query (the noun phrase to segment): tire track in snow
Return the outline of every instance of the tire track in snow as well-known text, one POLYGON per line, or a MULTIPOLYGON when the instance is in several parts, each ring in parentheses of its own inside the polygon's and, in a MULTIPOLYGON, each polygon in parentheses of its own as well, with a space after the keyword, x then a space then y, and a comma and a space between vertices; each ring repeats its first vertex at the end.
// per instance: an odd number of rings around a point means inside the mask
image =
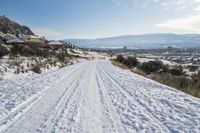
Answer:
MULTIPOLYGON (((117 83, 119 82, 117 81, 107 73, 105 71, 102 65, 100 65, 100 69, 101 69, 104 76, 107 76, 107 81, 111 81, 109 83, 109 84, 113 84, 109 86, 109 91, 111 88, 115 88, 112 90, 117 92, 118 89, 118 96, 120 96, 120 95, 125 98, 125 100, 124 102, 121 98, 120 100, 119 98, 117 102, 121 101, 123 103, 115 103, 115 105, 119 104, 118 105, 119 110, 122 109, 121 111, 127 110, 127 112, 122 112, 127 114, 120 114, 124 117, 123 118, 125 117, 122 122, 132 128, 132 130, 136 130, 136 132, 140 131, 151 132, 169 132, 167 128, 159 123, 159 121, 153 117, 151 113, 148 112, 144 106, 139 103, 137 99, 135 99, 135 96, 131 96, 124 88, 121 84, 117 83), (140 116, 141 118, 139 119, 143 119, 143 123, 139 122, 140 123, 133 122, 132 120, 136 119, 135 116, 131 115, 131 111, 134 111, 134 107, 135 108, 139 109, 139 111, 133 113, 139 113, 136 117, 140 116), (151 125, 149 125, 148 129, 144 129, 143 124, 146 124, 150 123, 149 124, 151 123, 151 125), (121 107, 119 106, 123 106, 123 104, 127 105, 125 107, 121 107), (140 125, 137 125, 138 124, 140 125)), ((104 82, 105 84, 106 82, 106 81, 104 82)), ((115 96, 115 95, 116 94, 112 95, 115 96)), ((102 77, 103 79, 103 76, 102 77)))
POLYGON ((99 74, 99 69, 97 72, 96 79, 98 84, 99 92, 101 100, 103 111, 104 120, 103 127, 103 132, 106 133, 116 133, 127 132, 125 128, 122 125, 119 117, 114 106, 111 101, 103 82, 99 74))
MULTIPOLYGON (((65 111, 70 107, 71 109, 72 105, 71 106, 70 101, 74 100, 74 95, 77 95, 78 87, 79 86, 85 72, 83 71, 82 70, 80 74, 79 72, 76 76, 76 77, 68 87, 65 88, 67 88, 60 98, 59 97, 59 101, 57 101, 57 104, 52 113, 51 116, 46 115, 46 121, 42 123, 38 131, 43 132, 49 132, 53 133, 57 131, 59 128, 64 130, 67 128, 65 127, 59 127, 60 122, 62 119, 66 119, 63 114, 67 112, 65 111)), ((87 66, 83 67, 86 68, 86 67, 87 66)))
POLYGON ((4 118, 6 116, 11 113, 13 113, 13 110, 23 105, 27 102, 31 100, 30 99, 34 97, 43 91, 47 88, 52 87, 50 86, 54 85, 55 81, 59 81, 59 79, 62 79, 64 70, 66 73, 76 66, 80 65, 78 62, 78 64, 70 66, 54 71, 50 71, 46 73, 29 75, 25 76, 14 77, 13 79, 5 80, 0 81, 0 100, 1 98, 0 105, 0 110, 1 114, 0 116, 0 120, 4 118), (11 110, 7 110, 5 107, 5 105, 9 102, 7 101, 12 101, 14 100, 15 102, 15 108, 14 108, 11 110))
POLYGON ((82 97, 81 96, 83 89, 83 82, 85 82, 85 78, 87 71, 89 71, 88 67, 84 67, 86 68, 81 72, 83 72, 80 77, 79 81, 72 87, 74 88, 73 91, 74 91, 72 95, 68 98, 68 102, 65 103, 64 106, 63 110, 60 113, 58 117, 59 118, 54 126, 52 131, 50 132, 78 132, 79 126, 78 127, 77 115, 79 111, 80 106, 82 97))
POLYGON ((116 79, 115 81, 119 83, 130 96, 135 98, 135 100, 151 114, 152 118, 156 119, 159 123, 168 129, 168 132, 174 132, 178 131, 183 132, 198 132, 200 129, 200 118, 198 115, 198 111, 200 114, 199 106, 195 99, 192 103, 191 99, 192 97, 173 89, 158 83, 154 82, 153 81, 137 75, 132 74, 134 75, 132 77, 126 78, 131 74, 126 73, 123 71, 118 72, 115 67, 113 70, 112 66, 108 67, 110 65, 106 62, 106 68, 105 70, 111 73, 113 73, 113 75, 109 75, 113 78, 111 79, 116 79), (143 78, 144 79, 146 81, 142 82, 143 78), (143 83, 142 85, 141 82, 143 83), (194 104, 195 106, 192 105, 194 104), (189 106, 190 108, 187 107, 189 106))
MULTIPOLYGON (((63 78, 59 78, 62 75, 56 74, 59 82, 56 82, 36 96, 36 100, 30 100, 31 102, 26 101, 21 107, 17 105, 16 111, 10 114, 0 126, 1 132, 9 132, 15 133, 19 132, 26 133, 49 132, 54 133, 64 133, 68 132, 81 133, 113 133, 154 132, 200 132, 200 115, 198 114, 200 105, 199 101, 176 91, 172 91, 167 87, 125 71, 118 70, 116 67, 112 66, 110 62, 106 61, 90 61, 73 66, 68 69, 63 69, 63 78), (178 122, 174 118, 178 118, 179 123, 172 125, 173 121, 178 122), (176 101, 171 101, 177 98, 168 99, 171 97, 179 96, 176 101), (165 117, 165 123, 161 120, 165 117), (178 127, 183 126, 182 130, 178 127), (164 90, 163 94, 161 93, 162 89, 164 90), (184 108, 188 105, 188 109, 184 108), (151 88, 156 87, 155 90, 151 88), (182 107, 181 103, 184 104, 182 107)), ((43 74, 38 81, 42 82, 43 74)), ((44 75, 46 79, 49 76, 44 75)))
MULTIPOLYGON (((16 110, 18 111, 14 111, 14 113, 9 116, 5 119, 6 123, 3 123, 3 126, 1 126, 2 131, 4 131, 9 128, 12 127, 13 124, 17 124, 22 118, 23 120, 23 117, 27 117, 27 112, 31 112, 29 111, 33 108, 34 109, 36 105, 40 103, 44 98, 50 96, 48 95, 53 95, 50 93, 52 93, 51 91, 55 92, 56 90, 54 89, 59 88, 60 85, 58 84, 60 83, 71 74, 76 70, 80 70, 78 69, 83 66, 79 65, 81 66, 77 65, 79 66, 76 66, 71 70, 60 79, 57 81, 51 86, 47 88, 37 95, 36 96, 33 100, 31 99, 29 104, 29 102, 23 105, 23 108, 20 108, 16 110)), ((40 115, 40 111, 39 110, 34 113, 40 115)), ((44 107, 49 105, 45 105, 44 103, 44 107)), ((23 128, 26 129, 26 128, 27 127, 23 128)), ((30 116, 31 118, 31 115, 30 116)))
POLYGON ((80 125, 79 132, 82 133, 102 133, 103 131, 102 123, 103 125, 102 117, 103 117, 100 98, 99 93, 98 87, 95 74, 96 76, 97 67, 96 69, 97 61, 92 61, 92 63, 88 66, 90 71, 89 70, 87 74, 88 76, 86 80, 85 78, 85 85, 83 93, 83 98, 80 111, 80 125))

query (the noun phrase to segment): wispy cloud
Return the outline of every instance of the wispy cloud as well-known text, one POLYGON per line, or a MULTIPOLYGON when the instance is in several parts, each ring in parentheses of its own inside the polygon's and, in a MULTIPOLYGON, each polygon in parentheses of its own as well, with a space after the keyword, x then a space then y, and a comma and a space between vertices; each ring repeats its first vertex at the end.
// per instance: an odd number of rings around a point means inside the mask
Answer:
POLYGON ((156 27, 165 28, 167 29, 184 30, 191 32, 199 33, 200 31, 200 0, 178 0, 168 3, 162 5, 166 7, 167 8, 171 8, 172 5, 177 7, 177 11, 186 9, 190 9, 190 12, 186 12, 186 16, 185 16, 178 18, 170 19, 162 23, 158 24, 156 24, 156 27))
POLYGON ((196 33, 200 32, 200 15, 195 15, 197 16, 192 16, 175 19, 169 20, 168 21, 161 24, 158 24, 155 26, 163 28, 176 29, 186 30, 192 32, 198 32, 196 33))
POLYGON ((140 8, 146 7, 153 4, 161 6, 163 10, 167 10, 168 9, 177 11, 184 10, 190 8, 194 8, 194 10, 200 9, 200 0, 112 0, 116 8, 126 9, 130 9, 136 7, 142 7, 140 8))
POLYGON ((62 34, 56 31, 50 29, 44 28, 32 28, 33 31, 36 35, 43 36, 48 39, 60 39, 64 36, 62 34))
POLYGON ((171 19, 165 20, 158 20, 162 23, 155 24, 156 27, 163 28, 167 30, 172 29, 174 29, 175 32, 179 30, 181 31, 192 32, 196 32, 196 33, 200 32, 200 0, 112 0, 117 8, 124 9, 135 9, 135 7, 141 8, 145 10, 146 9, 151 12, 152 6, 157 7, 167 14, 171 16, 171 19), (168 13, 173 13, 181 15, 181 14, 183 15, 178 18, 177 19, 177 15, 170 14, 168 13))
POLYGON ((181 11, 187 9, 195 8, 196 6, 200 4, 200 0, 172 0, 174 1, 170 0, 163 0, 162 2, 160 1, 161 6, 163 6, 163 9, 168 9, 176 11, 181 11))
MULTIPOLYGON (((149 0, 112 0, 114 4, 115 8, 117 8, 125 10, 133 10, 135 6, 136 7, 145 8, 148 6, 149 0)), ((157 0, 153 0, 155 1, 157 0)))

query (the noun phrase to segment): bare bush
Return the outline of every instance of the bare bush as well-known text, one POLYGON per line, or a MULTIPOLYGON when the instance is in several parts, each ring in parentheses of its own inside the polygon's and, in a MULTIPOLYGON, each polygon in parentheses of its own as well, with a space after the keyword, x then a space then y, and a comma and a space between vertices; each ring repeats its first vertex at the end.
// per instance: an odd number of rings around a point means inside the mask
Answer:
POLYGON ((0 58, 3 57, 3 56, 8 54, 9 52, 7 48, 1 45, 0 46, 0 58))
POLYGON ((39 64, 36 64, 32 69, 33 72, 40 74, 41 73, 41 69, 39 64))
POLYGON ((20 67, 18 66, 15 71, 14 73, 17 74, 21 73, 20 72, 20 67))

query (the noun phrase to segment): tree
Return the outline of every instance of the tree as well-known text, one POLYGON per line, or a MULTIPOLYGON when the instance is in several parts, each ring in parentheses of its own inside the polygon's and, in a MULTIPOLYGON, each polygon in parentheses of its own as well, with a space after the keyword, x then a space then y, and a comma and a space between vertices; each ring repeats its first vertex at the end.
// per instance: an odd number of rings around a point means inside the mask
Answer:
POLYGON ((183 69, 180 65, 180 67, 176 67, 170 70, 170 73, 175 76, 181 76, 183 73, 183 69))
POLYGON ((152 73, 153 72, 157 72, 162 69, 164 65, 163 64, 161 61, 148 61, 150 62, 145 62, 140 65, 140 69, 141 69, 148 74, 152 73))
POLYGON ((125 59, 122 55, 118 55, 116 59, 116 61, 123 63, 124 63, 125 59))
POLYGON ((125 59, 124 64, 128 66, 129 67, 136 67, 139 63, 137 59, 135 58, 137 57, 128 56, 126 60, 125 59))

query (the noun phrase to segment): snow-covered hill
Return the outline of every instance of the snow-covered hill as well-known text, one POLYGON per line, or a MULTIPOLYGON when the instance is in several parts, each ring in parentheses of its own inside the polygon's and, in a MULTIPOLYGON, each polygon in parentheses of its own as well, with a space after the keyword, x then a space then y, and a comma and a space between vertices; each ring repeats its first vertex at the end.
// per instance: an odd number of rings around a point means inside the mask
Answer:
POLYGON ((185 48, 200 47, 200 35, 198 34, 190 34, 180 35, 168 33, 157 33, 153 34, 149 34, 135 35, 130 35, 115 37, 106 38, 90 39, 70 39, 65 41, 70 42, 76 45, 81 47, 100 48, 121 48, 125 47, 137 49, 144 48, 165 48, 169 46, 181 48, 185 48))
MULTIPOLYGON (((13 77, 14 76, 19 76, 30 75, 30 76, 34 73, 40 73, 57 69, 61 68, 65 66, 69 65, 85 60, 89 60, 97 58, 103 58, 107 55, 102 55, 101 53, 91 52, 81 49, 77 48, 73 48, 69 46, 65 45, 47 45, 47 48, 43 48, 43 46, 40 47, 38 46, 36 51, 35 48, 30 48, 26 45, 21 45, 19 46, 25 48, 29 48, 21 52, 22 56, 18 54, 16 55, 12 52, 15 51, 12 45, 8 45, 0 44, 0 49, 4 48, 7 51, 5 55, 0 57, 0 80, 3 79, 8 79, 13 77), (35 54, 35 55, 30 54, 29 56, 25 54, 24 53, 29 50, 30 51, 26 53, 33 53, 37 51, 37 50, 44 54, 43 55, 39 55, 35 54), (39 69, 34 69, 37 68, 39 69)), ((17 46, 19 45, 14 45, 17 46)))
POLYGON ((200 132, 200 100, 188 95, 174 89, 137 75, 125 70, 122 70, 113 66, 109 61, 103 60, 95 60, 93 61, 87 61, 73 65, 54 71, 47 72, 40 75, 36 74, 32 76, 14 78, 9 80, 4 80, 0 81, 0 132, 5 133, 35 133, 40 132, 44 133, 48 132, 65 133, 71 132, 90 133, 124 133, 145 132, 149 133, 162 132, 166 133, 171 132, 177 132, 186 133, 193 132, 197 133, 200 132))

